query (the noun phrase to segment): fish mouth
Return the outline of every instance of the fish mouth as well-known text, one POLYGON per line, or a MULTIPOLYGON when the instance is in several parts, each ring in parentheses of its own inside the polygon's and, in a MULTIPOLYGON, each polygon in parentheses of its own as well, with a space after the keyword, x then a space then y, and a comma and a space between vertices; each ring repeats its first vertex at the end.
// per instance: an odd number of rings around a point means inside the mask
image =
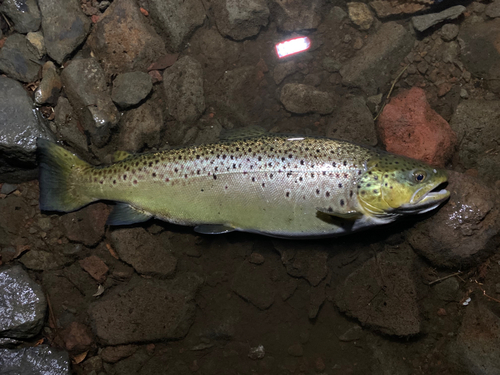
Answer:
POLYGON ((399 213, 405 213, 422 214, 433 210, 439 206, 450 197, 450 192, 444 188, 448 181, 440 181, 433 185, 420 188, 413 195, 409 203, 401 205, 401 206, 395 210, 399 213), (422 189, 426 189, 425 188, 429 190, 426 193, 422 194, 422 189))

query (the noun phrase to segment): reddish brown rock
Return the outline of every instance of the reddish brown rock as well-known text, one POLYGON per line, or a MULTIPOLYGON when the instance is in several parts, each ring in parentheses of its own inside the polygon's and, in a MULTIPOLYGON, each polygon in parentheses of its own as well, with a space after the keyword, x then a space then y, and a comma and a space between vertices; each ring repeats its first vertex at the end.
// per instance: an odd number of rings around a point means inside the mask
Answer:
POLYGON ((122 359, 129 357, 137 351, 138 347, 137 345, 120 345, 116 346, 109 346, 104 348, 100 354, 101 358, 105 361, 109 363, 113 363, 117 362, 122 359))
POLYGON ((436 166, 443 167, 453 154, 457 141, 457 136, 446 121, 430 107, 426 99, 424 90, 415 87, 393 98, 385 107, 377 124, 377 131, 380 139, 384 144, 387 151, 417 159, 436 166))
POLYGON ((106 276, 109 270, 108 266, 103 262, 105 261, 94 255, 92 255, 79 261, 81 267, 93 277, 97 282, 102 283, 106 280, 106 276))
POLYGON ((87 246, 94 246, 101 240, 104 235, 106 221, 109 214, 109 209, 104 203, 97 203, 96 204, 92 204, 78 211, 70 213, 61 217, 66 237, 71 241, 82 243, 87 246))
POLYGON ((61 332, 61 336, 63 339, 65 346, 68 351, 75 352, 79 353, 84 352, 89 349, 92 344, 93 340, 91 332, 89 328, 83 324, 77 322, 73 322, 61 332))
POLYGON ((136 70, 145 70, 161 56, 166 54, 164 43, 160 37, 148 23, 134 0, 115 0, 97 23, 87 41, 107 74, 120 73, 136 70))

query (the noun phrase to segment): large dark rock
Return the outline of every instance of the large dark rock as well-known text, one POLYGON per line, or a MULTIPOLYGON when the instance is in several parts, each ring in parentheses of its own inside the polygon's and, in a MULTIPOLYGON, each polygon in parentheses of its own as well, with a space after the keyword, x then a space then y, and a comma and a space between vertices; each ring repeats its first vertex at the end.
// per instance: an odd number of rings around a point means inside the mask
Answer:
POLYGON ((244 1, 218 0, 213 3, 214 9, 214 14, 217 27, 221 34, 225 35, 237 40, 241 40, 258 34, 261 28, 267 25, 269 16, 269 9, 265 0, 248 0, 244 1))
POLYGON ((42 16, 42 28, 48 55, 60 64, 81 44, 84 42, 90 30, 91 20, 82 13, 79 0, 45 0, 38 2, 42 16))
POLYGON ((96 59, 92 58, 86 59, 77 59, 72 61, 62 72, 61 76, 64 86, 65 91, 83 127, 91 136, 94 144, 98 147, 102 147, 108 142, 110 135, 110 131, 117 123, 119 119, 119 114, 117 109, 111 100, 110 89, 107 84, 104 72, 96 59))
POLYGON ((405 28, 405 27, 394 22, 387 22, 381 26, 379 30, 367 40, 365 46, 360 50, 356 54, 353 58, 346 62, 340 70, 343 84, 352 87, 359 87, 368 95, 375 95, 380 91, 384 91, 384 87, 391 81, 391 74, 395 73, 400 67, 400 63, 403 59, 410 51, 413 45, 413 37, 405 28))
MULTIPOLYGON (((47 306, 45 296, 40 285, 31 279, 26 271, 20 266, 0 268, 0 337, 19 338, 24 339, 29 338, 37 334, 43 325, 47 306)), ((0 369, 4 368, 0 364, 0 369)))
POLYGON ((114 230, 111 234, 111 239, 114 247, 121 259, 132 266, 140 274, 165 278, 173 275, 176 269, 177 259, 172 255, 169 243, 165 243, 165 240, 160 241, 155 237, 142 228, 128 228, 114 230))
POLYGON ((90 306, 89 313, 95 333, 104 344, 114 345, 161 340, 181 339, 187 334, 193 322, 196 307, 194 300, 195 294, 202 282, 201 278, 194 274, 184 274, 183 276, 172 280, 145 279, 138 277, 133 278, 128 284, 118 286, 98 301, 90 306))
POLYGON ((127 108, 136 105, 148 96, 151 91, 153 86, 151 76, 143 72, 136 71, 120 74, 113 80, 112 99, 120 108, 127 108))
POLYGON ((281 91, 280 100, 288 111, 295 113, 302 114, 313 112, 321 114, 330 114, 334 109, 335 100, 333 96, 327 92, 318 90, 313 86, 302 84, 290 83, 285 85, 284 85, 281 91))
POLYGON ((32 101, 22 86, 17 82, 9 78, 0 76, 0 116, 0 182, 18 182, 36 177, 35 161, 36 139, 39 137, 52 140, 54 138, 44 125, 37 111, 34 109, 32 101))
POLYGON ((110 211, 105 203, 95 203, 76 211, 60 217, 65 235, 70 241, 82 243, 87 246, 93 246, 97 245, 104 235, 105 231, 105 224, 110 211))
POLYGON ((0 71, 3 72, 10 77, 23 82, 31 82, 36 80, 40 67, 36 62, 38 60, 36 55, 29 50, 27 44, 26 37, 20 34, 13 34, 7 38, 4 45, 0 50, 0 71))
POLYGON ((94 53, 108 75, 116 73, 123 73, 134 70, 145 70, 152 63, 166 53, 164 43, 160 37, 150 25, 145 17, 141 13, 136 1, 132 0, 115 0, 106 10, 102 17, 97 23, 89 38, 88 43, 94 53))
POLYGON ((184 49, 186 43, 196 29, 203 24, 206 17, 205 10, 203 3, 199 0, 150 0, 149 3, 151 16, 167 40, 168 49, 174 52, 184 49))
POLYGON ((68 353, 66 352, 54 349, 45 345, 33 347, 29 347, 18 349, 0 349, 0 373, 8 375, 12 374, 33 375, 70 375, 70 363, 68 353))
POLYGON ((9 17, 14 24, 14 29, 18 32, 24 34, 36 31, 39 29, 41 22, 41 17, 36 0, 5 0, 0 7, 0 11, 9 17))
POLYGON ((358 269, 349 275, 342 284, 338 286, 335 297, 335 301, 340 310, 348 315, 357 319, 364 325, 388 335, 401 336, 409 336, 419 334, 421 327, 420 315, 417 300, 417 294, 414 282, 412 278, 412 267, 415 256, 411 249, 399 247, 397 253, 388 249, 366 262, 358 269))
POLYGON ((449 184, 447 188, 451 192, 450 200, 431 217, 417 224, 410 229, 408 237, 410 243, 414 250, 425 257, 434 265, 440 267, 447 267, 458 269, 478 264, 495 251, 500 243, 500 211, 498 198, 495 192, 477 179, 467 175, 449 171, 449 184))

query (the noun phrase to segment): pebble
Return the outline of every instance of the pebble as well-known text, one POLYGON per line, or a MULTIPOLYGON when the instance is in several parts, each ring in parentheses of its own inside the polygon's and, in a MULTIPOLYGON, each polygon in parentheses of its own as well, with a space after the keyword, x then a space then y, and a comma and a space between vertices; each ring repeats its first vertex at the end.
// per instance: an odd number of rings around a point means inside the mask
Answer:
POLYGON ((279 1, 273 1, 270 3, 271 11, 271 17, 276 23, 280 31, 289 32, 298 32, 302 30, 315 30, 320 24, 322 19, 324 2, 321 0, 311 0, 307 1, 297 0, 289 0, 285 2, 279 1))
POLYGON ((90 256, 80 260, 79 261, 80 266, 96 281, 101 284, 106 281, 106 276, 109 270, 109 268, 102 259, 95 255, 90 256))
POLYGON ((440 32, 442 40, 448 42, 454 40, 458 35, 460 29, 458 25, 454 24, 444 24, 440 32))
POLYGON ((294 344, 289 347, 288 347, 287 351, 290 356, 297 357, 302 357, 304 353, 304 351, 302 345, 299 343, 295 343, 297 344, 294 344))
POLYGON ((57 103, 62 86, 62 82, 56 67, 53 62, 49 61, 43 65, 42 72, 42 79, 39 86, 35 92, 34 98, 36 103, 40 105, 47 104, 54 105, 57 103))
POLYGON ((61 139, 63 139, 78 152, 82 153, 87 151, 87 138, 80 128, 79 129, 77 118, 74 113, 73 108, 69 101, 66 97, 60 96, 54 109, 54 123, 57 133, 61 139))
POLYGON ((26 36, 26 38, 28 43, 27 45, 29 51, 39 59, 41 59, 45 56, 46 52, 46 50, 44 38, 42 32, 38 31, 39 32, 29 32, 26 36))
POLYGON ((334 109, 334 96, 328 92, 318 90, 313 86, 303 84, 289 83, 290 84, 285 84, 281 90, 280 100, 286 109, 291 112, 300 114, 311 113, 311 112, 325 115, 331 113, 334 109))
POLYGON ((5 183, 3 183, 0 190, 0 194, 8 195, 16 190, 17 190, 17 185, 13 184, 5 183))
POLYGON ((149 74, 137 71, 135 72, 131 72, 120 74, 117 76, 113 82, 112 95, 111 94, 112 99, 119 107, 124 109, 136 105, 148 96, 153 87, 152 80, 149 74))
POLYGON ((7 38, 4 45, 0 50, 0 71, 3 72, 10 77, 23 82, 32 82, 36 80, 40 67, 36 62, 39 59, 29 49, 24 35, 18 34, 13 34, 7 38))
POLYGON ((412 22, 413 26, 417 31, 422 32, 435 25, 446 20, 452 20, 457 18, 467 9, 461 5, 456 6, 450 7, 441 12, 412 17, 412 22))
POLYGON ((250 263, 259 265, 264 263, 265 259, 263 255, 255 252, 254 252, 250 255, 249 260, 250 263))
POLYGON ((236 40, 240 40, 257 35, 262 27, 266 26, 268 22, 270 12, 266 0, 249 0, 242 2, 234 2, 230 0, 216 0, 213 4, 216 25, 220 33, 225 36, 228 36, 236 40))
POLYGON ((358 2, 349 2, 347 4, 349 17, 354 24, 358 26, 360 30, 368 30, 372 25, 374 21, 374 18, 372 14, 368 5, 364 3, 358 2))
POLYGON ((260 346, 252 347, 249 350, 248 357, 254 360, 263 359, 265 356, 265 349, 263 345, 258 345, 260 346))
POLYGON ((4 13, 13 22, 15 31, 24 34, 37 31, 40 27, 41 21, 41 15, 36 0, 4 0, 0 7, 0 12, 4 13))
POLYGON ((500 17, 500 0, 496 0, 486 6, 485 12, 486 16, 490 17, 491 18, 496 18, 500 17))
POLYGON ((86 246, 92 247, 98 244, 103 237, 106 229, 105 225, 109 212, 109 208, 103 203, 95 203, 75 212, 70 213, 61 218, 64 234, 70 241, 82 243, 86 246))

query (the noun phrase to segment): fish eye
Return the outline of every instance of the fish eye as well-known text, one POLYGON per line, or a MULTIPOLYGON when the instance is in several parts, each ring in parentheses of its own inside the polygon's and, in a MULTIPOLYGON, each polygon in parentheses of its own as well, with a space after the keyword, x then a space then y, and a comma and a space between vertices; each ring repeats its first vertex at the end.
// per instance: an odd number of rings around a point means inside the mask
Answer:
POLYGON ((418 170, 413 172, 413 177, 414 181, 418 183, 423 182, 426 178, 426 172, 421 170, 418 170))

